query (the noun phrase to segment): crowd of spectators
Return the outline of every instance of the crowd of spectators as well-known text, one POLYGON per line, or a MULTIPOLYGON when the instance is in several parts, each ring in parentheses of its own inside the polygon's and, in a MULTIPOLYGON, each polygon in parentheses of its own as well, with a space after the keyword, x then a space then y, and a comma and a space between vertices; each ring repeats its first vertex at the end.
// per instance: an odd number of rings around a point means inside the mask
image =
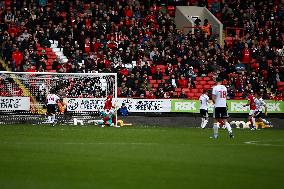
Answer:
MULTIPOLYGON (((92 0, 72 0, 68 1, 58 0, 1 0, 0 5, 0 50, 2 58, 13 71, 45 71, 48 57, 44 51, 37 53, 38 46, 45 47, 50 47, 50 40, 58 40, 58 48, 63 48, 63 53, 68 59, 68 63, 62 63, 59 58, 52 65, 53 69, 59 72, 118 72, 119 96, 124 97, 157 98, 187 98, 186 93, 182 92, 176 96, 174 92, 176 87, 193 89, 197 83, 196 77, 204 77, 210 75, 222 77, 229 89, 229 98, 234 98, 236 93, 241 93, 245 96, 250 90, 261 90, 269 98, 283 95, 283 91, 277 90, 277 82, 284 81, 284 69, 283 58, 277 50, 283 48, 284 1, 261 0, 239 1, 228 0, 224 3, 217 0, 213 0, 210 4, 205 0, 196 1, 192 0, 161 1, 123 0, 112 1, 92 0), (224 48, 213 36, 208 35, 201 30, 194 33, 185 34, 175 26, 174 19, 169 13, 163 3, 168 3, 172 5, 188 5, 207 6, 212 13, 222 21, 226 27, 233 27, 244 28, 242 36, 234 30, 227 35, 235 37, 231 45, 225 42, 224 48), (150 84, 150 78, 161 81, 154 90, 150 84), (161 70, 159 65, 164 65, 166 70, 161 70)), ((77 90, 84 90, 85 86, 77 88, 72 94, 82 93, 77 90)))

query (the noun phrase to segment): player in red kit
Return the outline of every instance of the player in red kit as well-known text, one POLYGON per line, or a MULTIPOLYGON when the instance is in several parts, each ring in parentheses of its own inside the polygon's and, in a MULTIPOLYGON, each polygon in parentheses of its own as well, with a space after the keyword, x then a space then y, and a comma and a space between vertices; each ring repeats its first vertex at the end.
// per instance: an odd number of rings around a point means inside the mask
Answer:
POLYGON ((106 100, 105 102, 104 109, 106 112, 112 111, 113 113, 114 111, 112 118, 112 122, 115 126, 116 124, 116 109, 112 102, 113 97, 111 96, 113 95, 109 95, 106 100))
POLYGON ((104 109, 105 110, 109 110, 113 108, 112 102, 112 98, 114 98, 110 95, 109 95, 106 100, 105 102, 104 109))
POLYGON ((244 105, 244 107, 249 106, 250 109, 249 114, 248 120, 251 122, 252 129, 256 127, 256 122, 254 116, 253 116, 256 110, 255 99, 254 94, 253 96, 253 91, 251 91, 251 92, 248 96, 248 103, 244 105))

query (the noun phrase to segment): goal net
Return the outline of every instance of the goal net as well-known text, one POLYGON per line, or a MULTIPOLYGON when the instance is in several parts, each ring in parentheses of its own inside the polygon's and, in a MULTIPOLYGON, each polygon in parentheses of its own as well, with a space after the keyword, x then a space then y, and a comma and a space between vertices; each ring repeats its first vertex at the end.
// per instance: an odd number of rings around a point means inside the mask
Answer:
POLYGON ((104 108, 106 98, 110 96, 113 97, 112 102, 115 103, 117 96, 117 73, 68 73, 16 72, 0 72, 0 123, 40 123, 46 119, 46 96, 51 90, 62 99, 58 102, 57 111, 58 120, 65 123, 73 122, 74 118, 85 121, 100 119, 100 113, 104 108))

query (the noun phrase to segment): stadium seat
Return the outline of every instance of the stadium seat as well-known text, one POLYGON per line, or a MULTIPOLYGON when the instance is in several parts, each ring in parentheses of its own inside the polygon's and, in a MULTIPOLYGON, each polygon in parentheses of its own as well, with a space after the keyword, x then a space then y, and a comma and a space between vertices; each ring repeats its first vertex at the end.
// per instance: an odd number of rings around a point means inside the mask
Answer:
POLYGON ((150 84, 154 84, 158 82, 157 81, 153 79, 151 79, 150 82, 150 84))
POLYGON ((203 85, 198 85, 200 84, 196 85, 196 88, 199 89, 203 89, 203 85))
POLYGON ((164 80, 168 80, 169 78, 169 76, 165 75, 163 77, 164 80))
POLYGON ((203 80, 202 77, 196 77, 196 81, 202 81, 203 80))
POLYGON ((209 77, 203 77, 204 82, 205 81, 208 81, 213 80, 209 77))
POLYGON ((207 81, 207 84, 212 85, 216 84, 215 83, 214 81, 207 81))
MULTIPOLYGON (((190 91, 193 93, 198 93, 199 91, 199 89, 191 89, 190 91)), ((202 91, 204 90, 202 89, 201 89, 202 91)))
POLYGON ((175 88, 176 93, 177 92, 181 92, 183 90, 180 88, 175 88))
POLYGON ((244 93, 236 93, 236 97, 241 97, 243 94, 244 93))
POLYGON ((188 88, 182 88, 182 92, 183 91, 187 92, 191 90, 188 88))
POLYGON ((199 81, 198 84, 204 85, 208 82, 201 80, 203 81, 199 81))
POLYGON ((188 98, 190 98, 194 97, 194 94, 190 92, 185 93, 187 94, 188 98))

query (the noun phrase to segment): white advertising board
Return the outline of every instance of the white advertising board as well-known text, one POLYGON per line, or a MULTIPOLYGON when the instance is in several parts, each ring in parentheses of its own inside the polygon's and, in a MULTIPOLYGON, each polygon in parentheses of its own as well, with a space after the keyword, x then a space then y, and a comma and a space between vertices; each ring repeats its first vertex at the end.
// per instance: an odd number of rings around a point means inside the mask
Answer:
POLYGON ((30 110, 30 97, 0 97, 0 110, 8 111, 11 110, 30 110))
MULTIPOLYGON (((119 108, 124 102, 130 113, 131 112, 170 112, 171 110, 171 100, 169 99, 137 99, 123 98, 119 98, 118 97, 117 102, 112 102, 115 103, 119 108)), ((64 101, 67 105, 67 111, 96 111, 101 110, 105 107, 104 106, 105 99, 101 98, 65 98, 64 101)))

